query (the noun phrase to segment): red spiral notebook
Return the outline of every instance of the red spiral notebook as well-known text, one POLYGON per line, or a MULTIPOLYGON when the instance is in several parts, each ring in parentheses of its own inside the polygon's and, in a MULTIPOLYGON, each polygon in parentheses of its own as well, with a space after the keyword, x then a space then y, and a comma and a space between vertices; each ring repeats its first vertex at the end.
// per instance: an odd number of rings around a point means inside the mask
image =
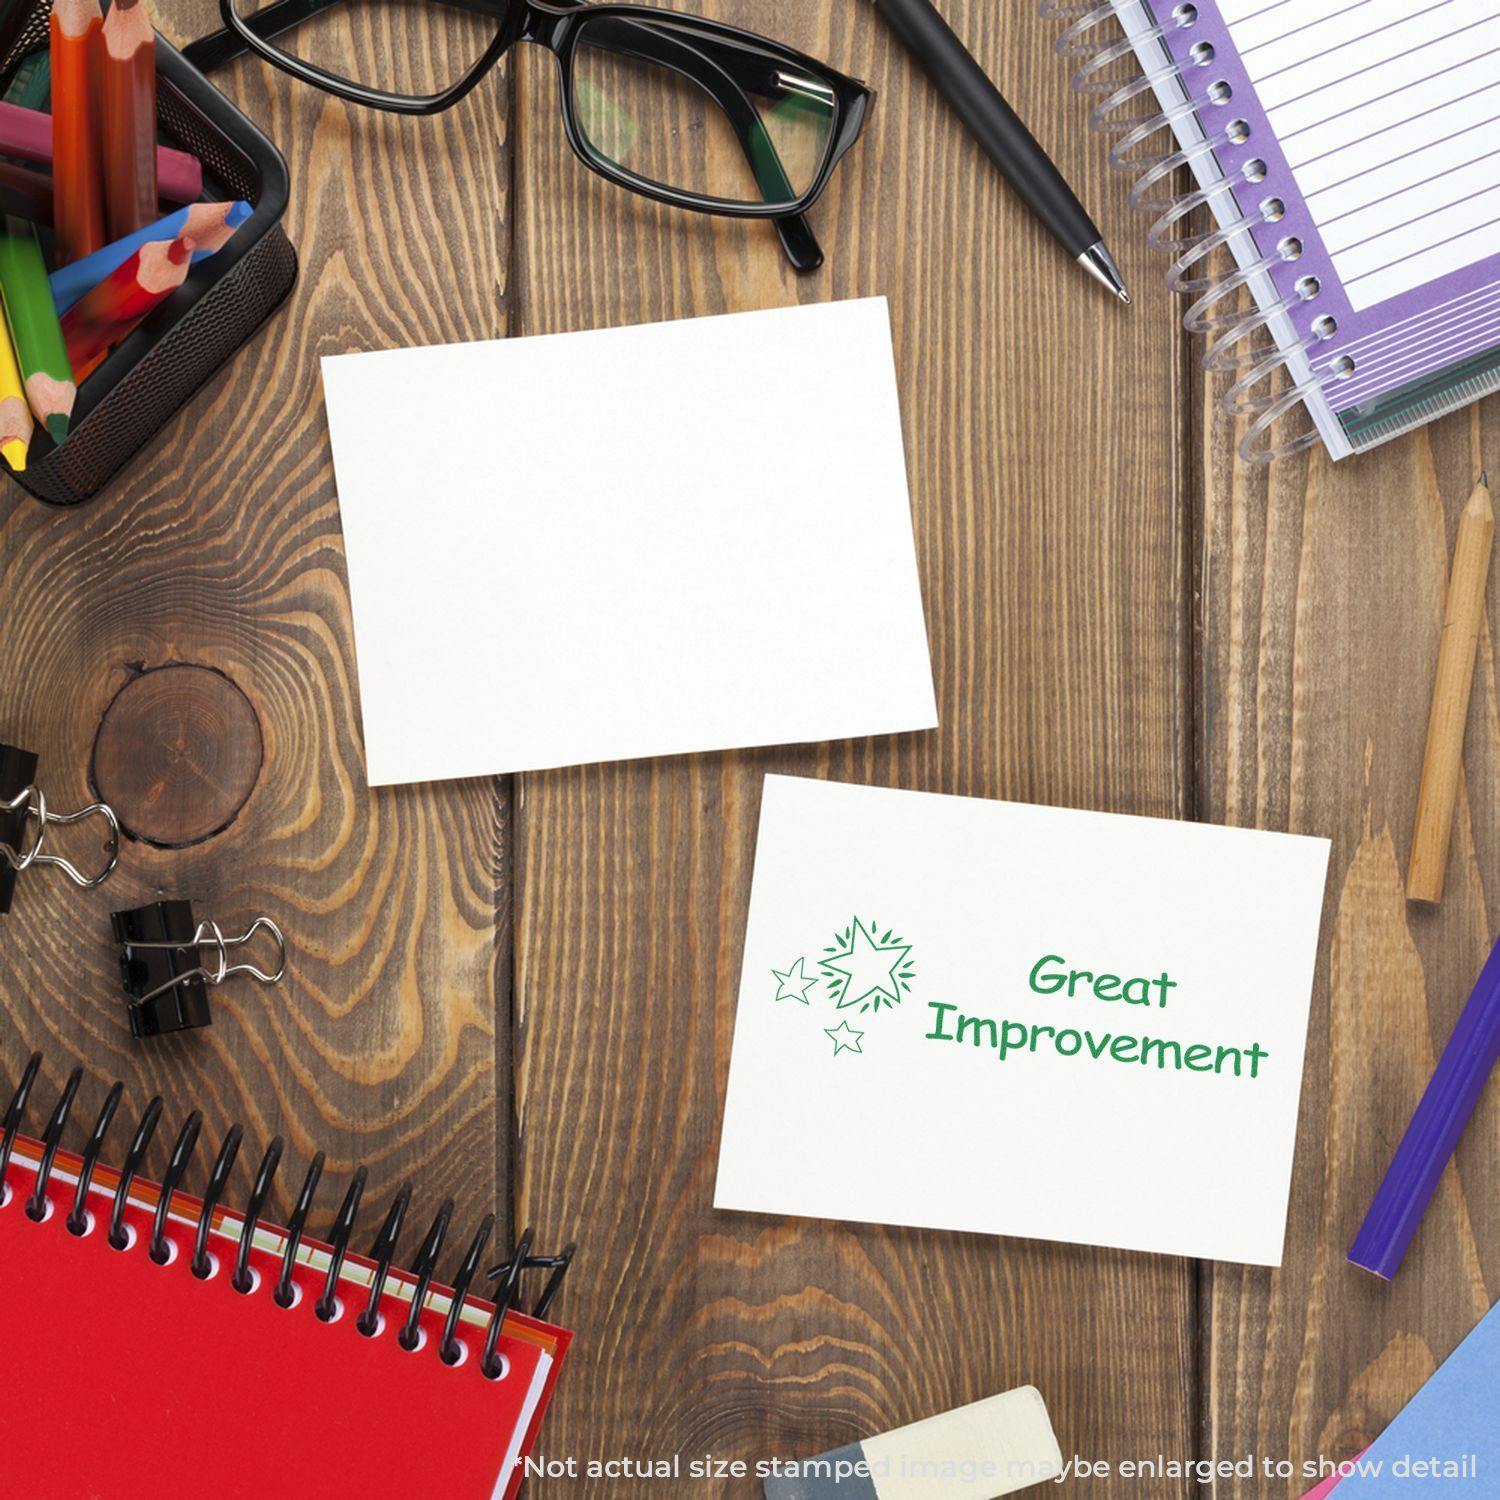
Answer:
POLYGON ((335 1273, 331 1322, 315 1313, 328 1285, 330 1247, 304 1237, 293 1253, 291 1307, 273 1298, 288 1241, 288 1231, 257 1221, 250 1240, 248 1293, 231 1285, 244 1217, 228 1209, 211 1209, 207 1223, 208 1279, 191 1274, 202 1201, 175 1192, 163 1228, 167 1265, 148 1255, 161 1188, 138 1178, 128 1183, 121 1218, 127 1248, 113 1249, 108 1232, 121 1173, 97 1164, 83 1199, 87 1213, 73 1216, 82 1158, 56 1151, 42 1197, 40 1222, 30 1216, 45 1147, 14 1132, 15 1110, 6 1121, 15 1146, 0 1191, 0 1336, 7 1376, 0 1426, 4 1441, 3 1494, 34 1500, 167 1500, 308 1494, 491 1500, 514 1496, 572 1335, 518 1311, 504 1315, 488 1377, 481 1365, 492 1306, 469 1296, 461 1304, 446 1362, 438 1356, 453 1293, 431 1281, 410 1350, 400 1343, 418 1281, 410 1272, 390 1266, 368 1337, 357 1326, 370 1301, 378 1262, 349 1252, 335 1273))

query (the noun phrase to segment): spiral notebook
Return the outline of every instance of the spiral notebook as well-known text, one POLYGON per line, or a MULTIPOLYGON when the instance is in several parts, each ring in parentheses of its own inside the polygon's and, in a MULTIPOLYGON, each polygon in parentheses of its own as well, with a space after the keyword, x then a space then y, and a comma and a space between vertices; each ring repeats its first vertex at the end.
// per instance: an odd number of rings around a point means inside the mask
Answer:
POLYGON ((1084 59, 1074 86, 1095 100, 1093 124, 1116 138, 1111 162, 1141 172, 1131 200, 1155 214, 1149 238, 1178 255, 1168 282, 1195 297, 1186 324, 1212 338, 1204 366, 1244 370, 1224 400, 1231 412, 1251 418, 1240 448, 1246 459, 1266 460, 1322 440, 1333 458, 1356 454, 1500 388, 1500 0, 1044 0, 1043 12, 1071 20, 1056 49, 1084 59), (1206 234, 1186 233, 1192 210, 1207 206, 1218 227, 1206 234), (1210 275, 1212 252, 1223 245, 1237 269, 1210 275), (1192 170, 1196 191, 1173 194, 1182 167, 1192 170), (1236 306, 1241 285, 1255 297, 1254 314, 1236 306), (1109 39, 1098 29, 1114 19, 1125 37, 1109 39), (1300 431, 1290 425, 1297 407, 1309 418, 1300 431), (1172 132, 1176 150, 1153 150, 1172 132))
MULTIPOLYGON (((571 1337, 567 1331, 513 1309, 501 1313, 465 1292, 479 1277, 490 1220, 467 1242, 446 1235, 453 1204, 444 1204, 408 1272, 391 1264, 409 1195, 399 1194, 368 1258, 347 1251, 364 1177, 356 1172, 327 1245, 299 1234, 311 1193, 305 1180, 290 1231, 266 1224, 255 1212, 274 1176, 276 1147, 263 1158, 243 1211, 220 1206, 239 1134, 219 1152, 203 1200, 167 1190, 133 1173, 160 1117, 160 1100, 148 1106, 117 1171, 99 1160, 100 1144, 120 1098, 112 1091, 81 1157, 58 1149, 80 1075, 72 1074, 39 1142, 18 1133, 34 1065, 7 1110, 0 1150, 0 1320, 10 1376, 4 1402, 5 1494, 61 1500, 178 1500, 316 1493, 396 1500, 439 1493, 446 1500, 498 1500, 514 1496, 571 1337), (442 1250, 464 1250, 457 1293, 431 1279, 442 1250)), ((499 1281, 506 1303, 523 1267, 551 1267, 544 1303, 555 1292, 570 1255, 531 1258, 525 1235, 499 1281)), ((181 1181, 199 1130, 195 1113, 177 1136, 164 1177, 181 1181)))

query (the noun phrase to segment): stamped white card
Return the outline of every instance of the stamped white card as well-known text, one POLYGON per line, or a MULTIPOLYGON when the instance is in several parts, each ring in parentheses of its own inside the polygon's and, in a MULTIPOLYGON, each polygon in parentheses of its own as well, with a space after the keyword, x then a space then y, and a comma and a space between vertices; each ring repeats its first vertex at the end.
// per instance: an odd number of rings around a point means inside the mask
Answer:
POLYGON ((1014 1235, 1266 1265, 1281 1263, 1309 1007, 1330 844, 1308 837, 772 776, 766 777, 715 1198, 718 1208, 1014 1235))

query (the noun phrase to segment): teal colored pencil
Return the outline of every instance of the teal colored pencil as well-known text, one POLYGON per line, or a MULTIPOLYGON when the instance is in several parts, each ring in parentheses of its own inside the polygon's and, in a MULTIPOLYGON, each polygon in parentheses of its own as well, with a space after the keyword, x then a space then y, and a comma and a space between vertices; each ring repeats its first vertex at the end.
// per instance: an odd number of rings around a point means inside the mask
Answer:
POLYGON ((20 65, 5 91, 4 98, 6 102, 33 109, 46 109, 50 96, 50 57, 48 51, 44 48, 28 56, 20 65))

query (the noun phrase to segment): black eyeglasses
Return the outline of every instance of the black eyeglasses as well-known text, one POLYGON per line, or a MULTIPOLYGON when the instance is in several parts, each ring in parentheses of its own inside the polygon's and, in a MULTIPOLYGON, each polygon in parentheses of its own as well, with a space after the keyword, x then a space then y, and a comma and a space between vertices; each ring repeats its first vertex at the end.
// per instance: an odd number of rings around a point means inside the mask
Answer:
POLYGON ((864 85, 789 47, 731 26, 641 5, 558 3, 554 0, 303 0, 281 0, 257 9, 252 0, 219 0, 225 28, 187 46, 186 57, 205 73, 249 49, 304 82, 361 105, 411 115, 434 114, 459 102, 517 41, 548 47, 558 64, 567 141, 584 164, 610 181, 651 199, 707 214, 773 220, 789 260, 798 271, 815 271, 824 258, 805 216, 858 136, 873 94, 864 85), (337 57, 341 72, 322 65, 337 57))

